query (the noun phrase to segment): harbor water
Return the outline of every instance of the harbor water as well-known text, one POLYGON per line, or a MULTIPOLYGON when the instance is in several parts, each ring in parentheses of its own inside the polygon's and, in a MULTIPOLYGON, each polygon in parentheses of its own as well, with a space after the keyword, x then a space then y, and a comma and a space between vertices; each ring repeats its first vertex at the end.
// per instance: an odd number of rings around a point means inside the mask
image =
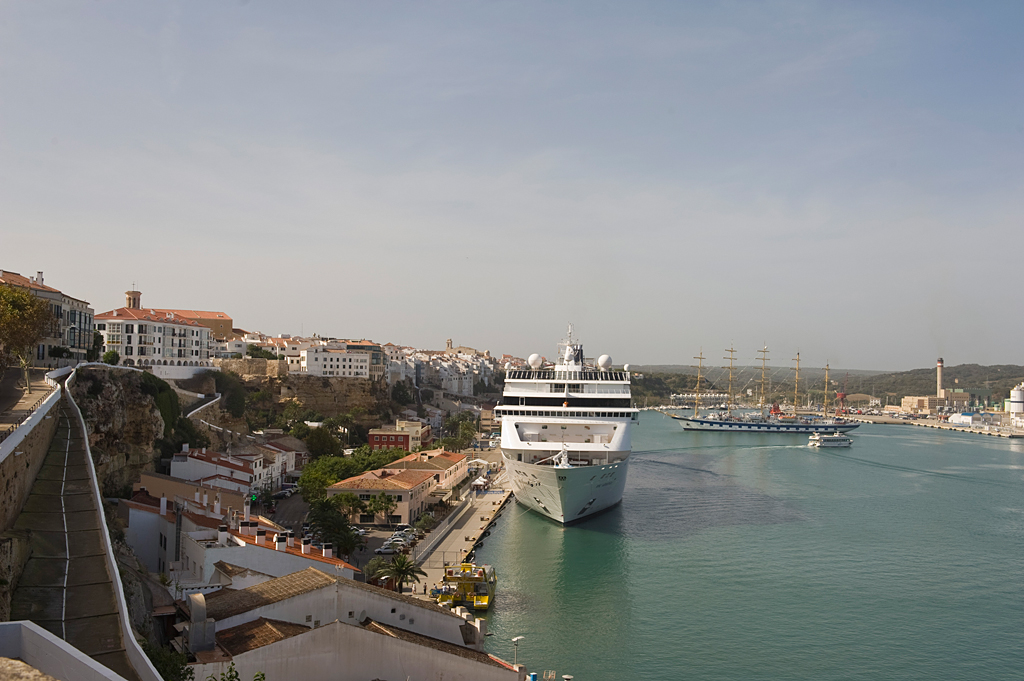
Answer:
POLYGON ((523 636, 517 658, 532 671, 574 675, 577 681, 625 679, 929 679, 1024 679, 1024 442, 904 426, 865 425, 852 432, 852 449, 809 449, 806 436, 684 432, 676 422, 656 412, 643 412, 633 435, 634 450, 623 503, 607 512, 568 529, 510 503, 476 557, 497 567, 499 580, 495 606, 489 613, 489 652, 513 660, 512 637, 523 636))

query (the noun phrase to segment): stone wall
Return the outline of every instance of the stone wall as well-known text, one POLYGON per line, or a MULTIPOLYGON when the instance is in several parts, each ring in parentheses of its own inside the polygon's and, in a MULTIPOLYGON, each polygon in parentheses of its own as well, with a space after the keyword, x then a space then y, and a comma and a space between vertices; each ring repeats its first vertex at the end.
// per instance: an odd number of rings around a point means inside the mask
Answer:
POLYGON ((19 515, 45 457, 57 426, 57 411, 56 407, 59 403, 59 393, 55 392, 43 405, 4 442, 10 450, 0 463, 0 531, 5 531, 11 528, 19 515), (20 441, 14 439, 21 437, 20 441))
POLYGON ((288 375, 288 364, 286 360, 270 360, 259 358, 247 358, 243 359, 213 359, 214 366, 224 371, 230 371, 239 375, 245 380, 252 378, 271 377, 282 377, 288 375))
POLYGON ((0 621, 8 621, 10 617, 10 604, 11 596, 30 554, 29 543, 29 532, 12 529, 30 493, 36 477, 43 463, 56 430, 60 390, 58 390, 24 423, 4 443, 3 458, 0 462, 0 621))

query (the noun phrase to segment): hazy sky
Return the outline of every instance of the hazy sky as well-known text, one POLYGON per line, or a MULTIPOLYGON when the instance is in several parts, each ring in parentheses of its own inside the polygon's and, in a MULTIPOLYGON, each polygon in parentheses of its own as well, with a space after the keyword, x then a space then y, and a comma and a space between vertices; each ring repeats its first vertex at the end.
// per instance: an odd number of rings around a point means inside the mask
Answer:
POLYGON ((766 2, 227 3, 0 2, 0 267, 26 274, 44 269, 47 283, 90 301, 98 313, 123 305, 123 292, 135 281, 147 306, 226 310, 243 329, 355 337, 440 348, 446 339, 495 352, 550 354, 572 320, 589 354, 610 353, 617 363, 689 363, 702 346, 714 364, 732 342, 743 364, 766 342, 778 366, 800 351, 805 365, 895 369, 966 363, 1024 363, 1021 287, 1024 271, 1024 3, 766 2))

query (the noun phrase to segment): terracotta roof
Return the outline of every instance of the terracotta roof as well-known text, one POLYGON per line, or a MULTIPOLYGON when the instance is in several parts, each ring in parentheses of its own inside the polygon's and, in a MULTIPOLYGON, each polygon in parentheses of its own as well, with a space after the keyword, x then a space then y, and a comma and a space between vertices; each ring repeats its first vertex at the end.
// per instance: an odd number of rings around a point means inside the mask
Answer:
POLYGON ((216 637, 217 643, 233 656, 238 655, 312 630, 303 625, 277 620, 273 620, 261 617, 253 621, 217 632, 216 637))
POLYGON ((38 284, 29 278, 14 272, 0 270, 0 283, 12 285, 13 286, 56 293, 61 293, 59 290, 44 284, 38 284))
MULTIPOLYGON (((191 458, 211 463, 218 466, 245 473, 252 474, 252 466, 248 464, 231 461, 226 454, 209 451, 204 453, 201 449, 189 449, 187 456, 191 458)), ((177 452, 175 456, 186 454, 185 452, 177 452)))
POLYGON ((350 489, 411 490, 434 476, 434 471, 428 470, 404 470, 394 475, 381 476, 382 471, 371 471, 333 484, 327 489, 350 489))
POLYGON ((150 321, 156 323, 166 323, 179 325, 205 328, 196 321, 175 315, 168 316, 163 311, 152 308, 129 308, 124 307, 114 310, 94 315, 94 320, 133 320, 150 321))
POLYGON ((196 319, 221 319, 231 321, 231 317, 225 313, 217 311, 212 311, 168 309, 158 309, 157 312, 168 312, 185 318, 196 319))
POLYGON ((473 660, 479 663, 511 670, 512 665, 486 653, 388 625, 368 619, 362 623, 363 628, 376 633, 388 636, 433 649, 437 651, 473 660))
POLYGON ((277 578, 243 589, 227 593, 207 604, 207 616, 217 620, 222 620, 271 604, 333 585, 335 581, 333 577, 313 568, 307 569, 277 578))
MULTIPOLYGON (((301 550, 301 542, 296 536, 295 545, 284 549, 287 553, 334 566, 339 566, 357 572, 361 572, 358 568, 337 557, 324 558, 322 550, 311 546, 309 554, 303 554, 301 550)), ((256 544, 256 536, 247 534, 244 535, 235 530, 230 530, 231 535, 248 544, 268 550, 277 551, 276 547, 269 542, 272 537, 272 531, 268 530, 266 544, 256 544)), ((260 529, 266 529, 263 522, 264 518, 260 517, 260 529)), ((278 532, 283 532, 285 528, 280 528, 278 532)))

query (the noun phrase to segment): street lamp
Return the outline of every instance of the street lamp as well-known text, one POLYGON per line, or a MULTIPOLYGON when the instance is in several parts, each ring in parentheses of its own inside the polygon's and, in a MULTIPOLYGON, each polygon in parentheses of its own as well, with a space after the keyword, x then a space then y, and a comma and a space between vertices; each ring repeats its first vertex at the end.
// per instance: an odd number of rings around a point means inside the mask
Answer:
POLYGON ((517 636, 512 639, 514 646, 514 666, 518 665, 517 664, 517 657, 519 641, 523 640, 526 637, 522 636, 517 636))

